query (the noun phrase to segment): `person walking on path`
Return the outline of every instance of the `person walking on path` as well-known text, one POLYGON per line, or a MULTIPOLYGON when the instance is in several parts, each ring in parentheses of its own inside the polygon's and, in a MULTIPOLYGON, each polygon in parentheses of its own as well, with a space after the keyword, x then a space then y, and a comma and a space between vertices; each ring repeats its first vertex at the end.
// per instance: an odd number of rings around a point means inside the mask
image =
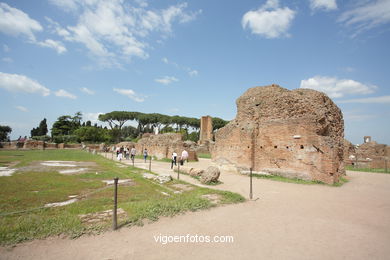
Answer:
POLYGON ((117 157, 118 161, 121 161, 123 157, 123 154, 119 152, 118 154, 117 152, 117 157))
POLYGON ((131 148, 130 155, 131 155, 131 159, 134 163, 136 152, 136 150, 134 146, 131 148))
POLYGON ((189 155, 188 152, 184 149, 182 152, 180 160, 180 164, 183 165, 185 160, 187 160, 188 163, 188 159, 189 155))
POLYGON ((171 168, 172 170, 173 166, 174 164, 176 167, 177 163, 176 165, 177 156, 177 153, 174 151, 172 154, 171 168))
POLYGON ((143 152, 144 160, 145 164, 148 156, 148 152, 146 148, 145 148, 143 152))

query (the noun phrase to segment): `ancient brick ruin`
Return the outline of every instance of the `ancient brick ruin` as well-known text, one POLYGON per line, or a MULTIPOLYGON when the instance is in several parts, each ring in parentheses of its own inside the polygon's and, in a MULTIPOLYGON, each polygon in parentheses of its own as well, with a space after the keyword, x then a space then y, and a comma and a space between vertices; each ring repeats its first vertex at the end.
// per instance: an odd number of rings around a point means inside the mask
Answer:
POLYGON ((308 89, 296 89, 291 91, 276 85, 257 87, 247 90, 242 96, 237 99, 237 117, 224 127, 218 130, 215 135, 215 144, 212 150, 212 159, 222 165, 234 166, 238 171, 243 172, 248 171, 251 167, 256 173, 279 175, 291 178, 298 178, 306 180, 315 180, 330 183, 338 182, 341 175, 345 173, 343 161, 344 124, 342 113, 329 97, 320 92, 308 89))
POLYGON ((354 146, 350 142, 346 141, 345 142, 344 150, 345 154, 345 161, 346 165, 350 165, 359 168, 370 168, 385 169, 390 167, 389 161, 390 157, 390 146, 383 144, 379 144, 372 140, 370 136, 365 136, 363 140, 363 144, 354 146))

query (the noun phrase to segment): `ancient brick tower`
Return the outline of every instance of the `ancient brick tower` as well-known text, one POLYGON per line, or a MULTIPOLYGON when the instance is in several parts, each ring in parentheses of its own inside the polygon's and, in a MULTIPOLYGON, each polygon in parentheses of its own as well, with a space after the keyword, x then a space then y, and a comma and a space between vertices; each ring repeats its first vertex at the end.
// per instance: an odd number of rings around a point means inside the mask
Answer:
POLYGON ((200 128, 200 133, 199 144, 204 144, 208 142, 212 141, 213 137, 213 133, 212 118, 209 116, 203 116, 201 117, 200 128))

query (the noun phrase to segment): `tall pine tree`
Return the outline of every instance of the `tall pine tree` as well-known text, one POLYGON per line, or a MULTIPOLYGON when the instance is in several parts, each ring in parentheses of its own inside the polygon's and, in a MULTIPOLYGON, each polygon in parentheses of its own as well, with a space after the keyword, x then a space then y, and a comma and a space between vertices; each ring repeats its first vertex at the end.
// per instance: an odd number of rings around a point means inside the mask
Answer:
POLYGON ((45 117, 40 123, 38 127, 37 128, 33 128, 30 133, 31 133, 31 137, 36 136, 43 136, 47 134, 48 132, 47 124, 46 119, 45 117))

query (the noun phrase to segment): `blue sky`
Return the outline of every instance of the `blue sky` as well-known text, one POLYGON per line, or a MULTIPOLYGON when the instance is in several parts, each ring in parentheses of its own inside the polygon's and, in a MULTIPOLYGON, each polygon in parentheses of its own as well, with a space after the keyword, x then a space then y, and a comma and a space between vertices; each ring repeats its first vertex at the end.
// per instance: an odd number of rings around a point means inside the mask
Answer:
POLYGON ((371 135, 377 142, 390 144, 390 47, 390 0, 291 0, 245 1, 221 0, 171 1, 119 0, 15 0, 0 2, 0 125, 9 125, 13 128, 12 137, 24 136, 44 118, 48 118, 49 128, 59 116, 82 111, 85 120, 96 120, 98 114, 118 110, 149 112, 196 117, 210 115, 232 120, 236 113, 235 100, 250 87, 267 85, 275 83, 289 89, 304 87, 326 92, 343 111, 345 123, 345 137, 354 143, 362 143, 363 135, 371 135))

